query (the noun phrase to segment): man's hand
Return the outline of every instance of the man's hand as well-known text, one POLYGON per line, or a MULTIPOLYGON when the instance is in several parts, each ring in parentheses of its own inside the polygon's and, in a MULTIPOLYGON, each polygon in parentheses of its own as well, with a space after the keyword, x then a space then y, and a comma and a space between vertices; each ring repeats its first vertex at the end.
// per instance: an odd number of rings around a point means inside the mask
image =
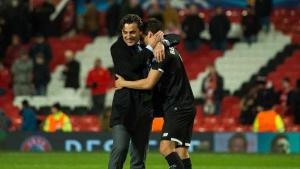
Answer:
POLYGON ((158 62, 162 62, 164 60, 165 56, 165 48, 164 46, 160 41, 155 47, 153 52, 154 56, 158 62))
POLYGON ((122 86, 123 81, 125 81, 123 77, 117 74, 115 75, 117 78, 117 80, 115 80, 115 86, 116 90, 122 89, 124 86, 122 86))
POLYGON ((161 42, 163 39, 164 33, 162 31, 158 31, 158 32, 154 34, 154 35, 150 37, 150 33, 148 33, 149 39, 148 37, 149 41, 149 45, 154 49, 158 42, 161 42))

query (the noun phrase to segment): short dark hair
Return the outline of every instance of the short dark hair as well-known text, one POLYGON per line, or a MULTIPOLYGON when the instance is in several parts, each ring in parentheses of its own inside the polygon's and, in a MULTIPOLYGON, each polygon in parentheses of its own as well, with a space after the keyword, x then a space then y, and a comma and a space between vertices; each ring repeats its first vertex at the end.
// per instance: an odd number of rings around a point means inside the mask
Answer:
POLYGON ((22 102, 22 106, 25 107, 29 107, 29 104, 27 100, 23 100, 22 102))
POLYGON ((163 27, 161 22, 157 19, 155 18, 151 18, 147 20, 144 24, 144 28, 143 33, 146 34, 149 32, 155 33, 161 30, 162 30, 163 27))
POLYGON ((142 30, 143 30, 143 23, 141 17, 137 16, 139 15, 133 14, 128 14, 126 15, 121 19, 119 27, 120 31, 122 30, 125 24, 129 24, 136 23, 139 29, 142 30))
POLYGON ((52 107, 57 109, 60 110, 61 108, 61 107, 60 103, 55 103, 52 107))

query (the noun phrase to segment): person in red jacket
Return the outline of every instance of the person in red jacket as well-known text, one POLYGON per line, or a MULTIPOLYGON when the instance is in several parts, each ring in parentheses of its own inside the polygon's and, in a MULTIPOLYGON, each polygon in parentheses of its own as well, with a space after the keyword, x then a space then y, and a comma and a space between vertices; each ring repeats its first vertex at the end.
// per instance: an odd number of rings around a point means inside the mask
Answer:
POLYGON ((108 70, 106 68, 102 67, 102 64, 100 59, 96 59, 95 62, 94 68, 89 71, 86 83, 86 86, 91 89, 92 100, 93 104, 91 111, 91 113, 96 114, 101 114, 104 108, 104 104, 106 92, 107 92, 108 86, 110 79, 110 74, 108 70))

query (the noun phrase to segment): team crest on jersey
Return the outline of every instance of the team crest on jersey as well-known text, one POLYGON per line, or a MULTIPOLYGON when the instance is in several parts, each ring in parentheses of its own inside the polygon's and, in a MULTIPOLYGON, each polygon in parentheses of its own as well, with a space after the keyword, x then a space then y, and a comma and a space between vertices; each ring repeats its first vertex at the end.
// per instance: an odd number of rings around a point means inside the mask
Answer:
POLYGON ((25 151, 26 152, 30 151, 39 152, 44 152, 51 151, 52 149, 52 147, 48 140, 46 138, 39 136, 31 136, 24 141, 21 146, 21 151, 25 151))
POLYGON ((169 52, 174 55, 175 55, 175 48, 173 47, 169 47, 169 52))

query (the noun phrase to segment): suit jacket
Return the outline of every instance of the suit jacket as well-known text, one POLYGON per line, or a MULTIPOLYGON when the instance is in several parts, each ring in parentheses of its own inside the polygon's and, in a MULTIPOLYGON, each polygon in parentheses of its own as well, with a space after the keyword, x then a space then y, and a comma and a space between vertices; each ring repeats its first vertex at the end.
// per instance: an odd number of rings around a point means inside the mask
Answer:
MULTIPOLYGON (((136 122, 141 118, 152 118, 152 114, 153 110, 152 105, 152 96, 150 91, 140 90, 136 90, 124 88, 115 92, 112 105, 112 112, 110 120, 110 128, 118 124, 122 124, 129 130, 134 130, 136 122)), ((115 43, 111 47, 111 54, 114 65, 114 72, 122 76, 127 80, 138 80, 146 77, 145 70, 147 68, 147 61, 153 57, 153 53, 149 49, 145 48, 141 51, 137 52, 136 46, 128 47, 121 37, 119 37, 115 43)), ((172 46, 179 43, 179 37, 174 35, 164 37, 170 42, 170 46, 172 46)))
MULTIPOLYGON (((112 112, 110 120, 110 128, 118 124, 122 124, 128 128, 126 129, 133 130, 135 127, 136 122, 138 119, 138 117, 145 115, 151 116, 151 108, 147 109, 142 107, 143 103, 143 94, 145 91, 134 90, 132 89, 122 88, 124 89, 116 90, 115 92, 112 105, 112 112)), ((129 47, 123 40, 121 36, 111 47, 111 55, 113 60, 114 66, 114 72, 122 76, 127 80, 136 80, 144 78, 143 74, 148 58, 153 57, 153 53, 149 49, 145 48, 140 52, 136 50, 135 46, 129 47)))

